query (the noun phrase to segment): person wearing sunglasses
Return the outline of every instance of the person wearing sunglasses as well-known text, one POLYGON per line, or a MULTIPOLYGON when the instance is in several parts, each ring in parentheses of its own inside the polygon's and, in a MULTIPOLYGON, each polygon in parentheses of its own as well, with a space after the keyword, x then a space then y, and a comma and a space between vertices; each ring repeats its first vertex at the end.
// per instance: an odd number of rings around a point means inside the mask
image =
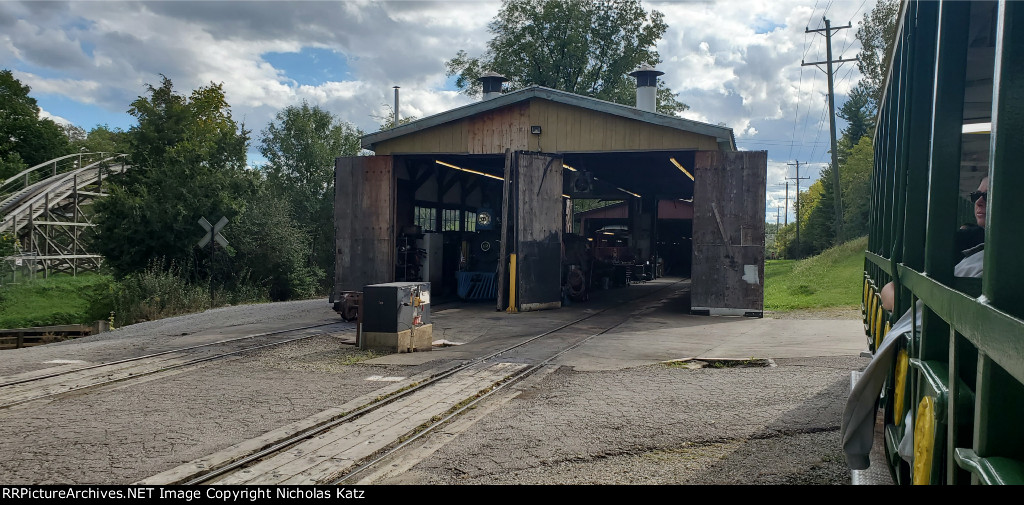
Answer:
MULTIPOLYGON (((855 470, 863 470, 870 466, 869 454, 873 443, 876 403, 895 357, 897 337, 910 332, 916 320, 916 331, 920 331, 922 315, 922 305, 919 300, 916 306, 916 319, 912 318, 912 311, 908 310, 892 327, 886 335, 869 363, 852 389, 844 410, 840 435, 845 456, 849 467, 855 470)), ((964 257, 954 268, 954 277, 982 277, 984 243, 963 251, 964 257)), ((977 190, 969 194, 974 204, 974 214, 978 226, 984 229, 987 215, 987 195, 990 180, 986 176, 981 182, 977 190)), ((907 429, 898 447, 899 455, 910 464, 913 460, 913 429, 907 429)), ((880 292, 883 307, 891 311, 894 305, 894 285, 890 281, 880 292)), ((909 408, 903 426, 913 426, 909 408)))

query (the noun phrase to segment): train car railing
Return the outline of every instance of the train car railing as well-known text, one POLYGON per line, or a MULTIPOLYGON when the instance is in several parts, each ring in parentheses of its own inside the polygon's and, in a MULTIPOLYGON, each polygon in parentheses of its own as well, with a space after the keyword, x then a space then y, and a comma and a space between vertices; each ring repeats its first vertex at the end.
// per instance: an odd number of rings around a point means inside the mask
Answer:
POLYGON ((908 1, 901 4, 899 27, 878 112, 868 248, 865 257, 862 308, 869 349, 877 351, 893 323, 912 308, 913 327, 920 329, 895 337, 895 358, 878 404, 884 413, 884 444, 892 474, 900 484, 1024 483, 1024 318, 1024 195, 1016 194, 1024 189, 1024 67, 1024 1, 956 2, 908 1), (956 247, 958 230, 967 215, 965 198, 987 175, 989 186, 984 224, 983 271, 981 278, 954 277, 954 267, 962 258, 956 247), (882 308, 880 290, 891 281, 894 285, 895 305, 891 312, 882 308))

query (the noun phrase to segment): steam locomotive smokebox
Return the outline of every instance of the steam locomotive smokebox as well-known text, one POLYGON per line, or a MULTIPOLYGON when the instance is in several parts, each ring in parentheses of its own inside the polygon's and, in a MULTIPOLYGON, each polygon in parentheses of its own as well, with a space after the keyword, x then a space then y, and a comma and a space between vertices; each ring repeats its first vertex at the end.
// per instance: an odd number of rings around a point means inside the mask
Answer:
POLYGON ((362 316, 363 322, 360 344, 361 349, 376 349, 398 352, 428 351, 432 349, 432 325, 430 321, 430 282, 395 282, 367 286, 363 288, 362 316))

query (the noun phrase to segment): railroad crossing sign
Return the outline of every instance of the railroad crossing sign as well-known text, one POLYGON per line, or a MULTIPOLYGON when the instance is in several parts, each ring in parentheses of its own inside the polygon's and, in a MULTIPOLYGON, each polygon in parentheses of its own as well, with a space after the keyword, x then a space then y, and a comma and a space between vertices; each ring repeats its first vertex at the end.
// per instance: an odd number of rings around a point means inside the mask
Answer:
POLYGON ((219 233, 228 222, 227 218, 223 217, 218 221, 216 225, 212 225, 202 216, 198 222, 207 232, 205 236, 199 241, 198 246, 201 248, 206 246, 210 242, 211 238, 223 247, 228 245, 227 240, 219 233))

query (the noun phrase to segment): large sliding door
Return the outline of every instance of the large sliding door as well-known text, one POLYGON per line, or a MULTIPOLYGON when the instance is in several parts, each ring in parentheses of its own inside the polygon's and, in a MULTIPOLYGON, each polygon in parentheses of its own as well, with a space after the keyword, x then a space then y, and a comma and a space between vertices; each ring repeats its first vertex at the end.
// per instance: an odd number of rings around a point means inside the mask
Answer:
POLYGON ((332 300, 338 300, 340 291, 361 291, 364 286, 392 281, 394 277, 395 231, 395 176, 392 156, 355 156, 336 158, 334 223, 336 250, 335 282, 332 300))
POLYGON ((761 316, 763 312, 764 232, 767 155, 766 151, 740 152, 698 151, 695 158, 692 283, 691 290, 691 311, 696 314, 761 316))
POLYGON ((558 156, 536 153, 510 152, 506 165, 506 184, 503 206, 503 238, 501 248, 504 270, 500 274, 499 310, 509 306, 521 311, 540 310, 561 307, 561 253, 565 208, 562 196, 563 175, 562 158, 558 156))

